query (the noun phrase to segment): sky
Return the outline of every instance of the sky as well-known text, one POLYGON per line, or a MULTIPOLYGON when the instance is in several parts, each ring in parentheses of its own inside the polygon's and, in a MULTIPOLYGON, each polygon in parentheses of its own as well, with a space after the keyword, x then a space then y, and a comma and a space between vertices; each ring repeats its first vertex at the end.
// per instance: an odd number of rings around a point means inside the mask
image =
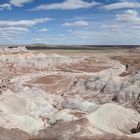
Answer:
POLYGON ((34 44, 39 43, 55 45, 133 45, 131 44, 140 45, 140 0, 0 0, 0 44, 34 44))

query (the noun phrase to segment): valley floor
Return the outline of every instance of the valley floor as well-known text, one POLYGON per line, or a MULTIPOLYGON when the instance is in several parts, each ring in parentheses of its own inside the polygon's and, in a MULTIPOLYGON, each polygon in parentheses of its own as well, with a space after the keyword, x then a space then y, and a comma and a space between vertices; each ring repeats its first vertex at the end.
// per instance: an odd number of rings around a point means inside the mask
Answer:
POLYGON ((12 49, 4 48, 0 50, 0 132, 0 140, 20 140, 33 140, 109 140, 136 140, 140 139, 140 61, 140 57, 138 52, 132 52, 127 49, 97 50, 60 50, 32 51, 26 50, 25 48, 19 49, 21 48, 12 49))

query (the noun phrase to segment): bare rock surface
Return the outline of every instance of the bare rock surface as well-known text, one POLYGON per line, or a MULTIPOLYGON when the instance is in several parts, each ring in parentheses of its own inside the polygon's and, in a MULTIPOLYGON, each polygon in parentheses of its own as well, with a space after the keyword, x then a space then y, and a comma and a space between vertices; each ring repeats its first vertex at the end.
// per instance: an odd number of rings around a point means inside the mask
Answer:
POLYGON ((21 50, 20 48, 12 49, 6 48, 0 49, 0 129, 0 139, 5 140, 15 140, 19 138, 24 140, 35 139, 58 140, 99 139, 125 140, 134 139, 140 139, 140 80, 140 74, 139 55, 133 51, 133 54, 123 52, 119 54, 114 53, 106 54, 101 53, 90 55, 86 54, 78 55, 66 56, 54 53, 50 55, 41 52, 35 53, 27 50, 23 47, 21 50))
POLYGON ((2 127, 0 127, 0 140, 20 140, 18 139, 23 140, 27 140, 31 138, 29 134, 22 131, 16 128, 17 129, 6 129, 2 127))

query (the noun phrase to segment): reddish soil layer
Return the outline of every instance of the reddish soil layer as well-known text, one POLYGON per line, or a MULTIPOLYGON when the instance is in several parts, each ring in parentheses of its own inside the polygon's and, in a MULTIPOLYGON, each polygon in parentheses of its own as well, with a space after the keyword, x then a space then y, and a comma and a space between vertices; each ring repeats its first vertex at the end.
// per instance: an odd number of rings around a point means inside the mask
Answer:
POLYGON ((48 76, 40 77, 34 81, 33 82, 33 83, 38 84, 40 84, 45 85, 45 86, 49 92, 53 92, 61 90, 60 91, 66 90, 69 86, 70 86, 72 78, 71 76, 63 75, 46 75, 48 76))
POLYGON ((74 64, 70 64, 70 65, 58 67, 60 69, 63 71, 68 71, 73 70, 85 72, 99 72, 106 69, 111 68, 109 66, 105 66, 103 65, 107 63, 103 61, 96 61, 91 58, 92 59, 87 59, 82 62, 74 64))
POLYGON ((46 75, 48 76, 40 77, 34 81, 34 83, 43 84, 53 84, 57 82, 57 81, 65 78, 65 76, 63 75, 46 75))
POLYGON ((126 65, 128 65, 128 70, 127 71, 122 73, 120 76, 123 77, 127 76, 133 73, 133 72, 137 72, 135 71, 140 70, 140 55, 138 54, 128 54, 130 55, 117 56, 111 57, 111 59, 118 60, 123 64, 126 65))
POLYGON ((0 127, 0 140, 27 140, 31 138, 30 135, 18 129, 13 129, 15 128, 11 129, 8 129, 0 127))

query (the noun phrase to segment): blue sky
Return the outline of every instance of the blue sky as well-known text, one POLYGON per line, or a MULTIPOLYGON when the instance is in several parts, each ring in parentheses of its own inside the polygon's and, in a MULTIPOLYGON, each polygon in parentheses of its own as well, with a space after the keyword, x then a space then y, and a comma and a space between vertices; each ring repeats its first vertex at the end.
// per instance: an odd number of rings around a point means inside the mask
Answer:
POLYGON ((82 44, 104 45, 123 44, 140 44, 140 0, 0 0, 0 44, 30 44, 34 43, 55 44, 77 45, 82 44))

